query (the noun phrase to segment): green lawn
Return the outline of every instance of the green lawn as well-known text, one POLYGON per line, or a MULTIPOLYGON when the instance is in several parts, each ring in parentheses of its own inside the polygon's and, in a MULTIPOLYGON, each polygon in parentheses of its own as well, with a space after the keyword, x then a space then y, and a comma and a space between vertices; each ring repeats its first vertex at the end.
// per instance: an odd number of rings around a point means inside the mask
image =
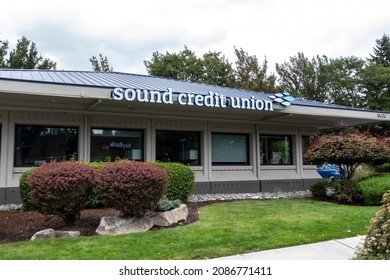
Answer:
POLYGON ((71 259, 75 260, 84 259, 100 260, 107 259, 136 259, 147 260, 170 259, 183 260, 212 258, 249 252, 316 242, 338 238, 344 238, 366 233, 365 227, 380 207, 347 206, 307 199, 282 199, 280 200, 254 201, 243 201, 215 204, 200 208, 200 220, 192 224, 186 226, 113 237, 101 236, 70 239, 63 239, 39 240, 0 245, 0 259, 71 259))

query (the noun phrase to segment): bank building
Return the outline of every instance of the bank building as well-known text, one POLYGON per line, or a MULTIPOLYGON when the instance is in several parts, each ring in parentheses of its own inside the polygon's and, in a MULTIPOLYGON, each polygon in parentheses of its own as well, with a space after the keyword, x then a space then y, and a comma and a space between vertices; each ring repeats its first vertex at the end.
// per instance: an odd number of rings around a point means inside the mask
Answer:
POLYGON ((102 161, 108 158, 123 158, 140 161, 155 161, 180 162, 189 166, 195 172, 195 184, 193 194, 215 193, 247 193, 304 190, 320 178, 315 166, 304 161, 303 155, 311 137, 320 130, 355 125, 390 121, 390 112, 371 111, 295 98, 287 93, 269 94, 203 84, 186 82, 149 76, 114 72, 105 72, 1 69, 0 77, 0 204, 20 203, 19 178, 22 173, 30 168, 52 160, 66 160, 72 157, 85 161, 102 161))

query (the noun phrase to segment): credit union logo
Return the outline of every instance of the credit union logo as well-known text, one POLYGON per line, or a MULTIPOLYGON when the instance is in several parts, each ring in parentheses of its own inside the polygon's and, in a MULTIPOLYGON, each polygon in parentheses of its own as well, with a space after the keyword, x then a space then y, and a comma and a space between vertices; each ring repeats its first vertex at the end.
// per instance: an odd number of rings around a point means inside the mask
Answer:
POLYGON ((295 98, 288 93, 289 92, 285 92, 283 93, 277 93, 273 95, 270 95, 269 98, 275 103, 280 104, 286 107, 290 106, 295 99, 295 98))

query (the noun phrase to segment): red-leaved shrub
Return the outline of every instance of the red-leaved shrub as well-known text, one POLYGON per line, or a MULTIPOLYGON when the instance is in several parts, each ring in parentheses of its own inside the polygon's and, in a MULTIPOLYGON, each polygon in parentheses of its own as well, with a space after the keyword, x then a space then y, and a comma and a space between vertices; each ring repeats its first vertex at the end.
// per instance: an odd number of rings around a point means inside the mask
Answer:
POLYGON ((44 214, 52 215, 56 215, 63 219, 67 225, 73 225, 80 214, 92 189, 94 182, 94 168, 79 162, 52 162, 43 165, 36 169, 34 169, 27 179, 27 183, 31 189, 30 194, 31 199, 30 202, 36 210, 44 214))
POLYGON ((97 170, 96 180, 101 190, 103 199, 110 205, 120 211, 126 216, 142 216, 155 209, 158 202, 167 189, 167 172, 162 169, 143 162, 127 161, 118 162, 106 165, 97 170))

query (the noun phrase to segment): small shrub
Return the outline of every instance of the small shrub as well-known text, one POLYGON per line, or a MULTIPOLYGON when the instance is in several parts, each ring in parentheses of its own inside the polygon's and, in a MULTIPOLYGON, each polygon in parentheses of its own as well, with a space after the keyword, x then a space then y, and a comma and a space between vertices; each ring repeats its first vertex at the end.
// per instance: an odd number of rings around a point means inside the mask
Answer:
MULTIPOLYGON (((86 203, 85 208, 103 208, 107 206, 108 205, 105 205, 102 198, 101 191, 99 187, 96 182, 95 183, 86 203)), ((96 169, 96 170, 107 164, 110 164, 110 162, 105 162, 99 161, 101 162, 95 162, 85 163, 92 167, 96 169)))
POLYGON ((90 208, 94 209, 99 208, 105 208, 106 205, 103 202, 100 188, 98 186, 95 182, 87 200, 86 199, 85 208, 90 208))
POLYGON ((158 212, 162 212, 171 210, 177 208, 181 205, 181 201, 179 200, 170 200, 164 195, 159 201, 158 203, 155 211, 158 212))
POLYGON ((327 195, 327 189, 329 186, 329 185, 328 181, 324 180, 317 182, 310 186, 310 191, 312 194, 314 198, 325 198, 327 195))
POLYGON ((371 220, 369 225, 367 228, 368 232, 366 236, 362 247, 358 248, 356 255, 356 259, 365 260, 375 259, 378 260, 390 260, 390 190, 383 195, 382 204, 381 210, 377 212, 375 217, 371 220))
POLYGON ((362 194, 364 201, 367 205, 381 205, 381 201, 384 193, 390 190, 390 173, 386 174, 381 174, 372 176, 363 180, 358 183, 359 190, 362 194))
POLYGON ((94 169, 86 164, 75 162, 53 162, 43 165, 38 168, 34 169, 27 179, 27 183, 31 190, 30 194, 31 198, 30 202, 36 210, 44 214, 60 216, 67 225, 73 225, 80 214, 92 189, 94 180, 94 169))
POLYGON ((390 173, 390 163, 385 163, 381 165, 376 165, 373 167, 375 171, 375 172, 380 173, 390 173))
POLYGON ((194 185, 195 177, 194 172, 187 166, 183 164, 179 163, 154 162, 153 162, 152 165, 165 169, 168 173, 168 190, 166 194, 167 198, 171 200, 179 200, 184 203, 187 202, 189 195, 190 195, 194 185))
POLYGON ((358 188, 357 187, 351 180, 341 179, 339 180, 335 180, 331 182, 330 181, 330 186, 333 190, 334 192, 334 196, 335 200, 339 203, 351 205, 354 204, 358 204, 362 202, 362 195, 358 188))
POLYGON ((22 203, 22 209, 26 211, 31 210, 35 210, 33 206, 30 201, 31 199, 30 192, 31 190, 28 184, 27 183, 27 178, 32 172, 34 168, 31 168, 23 173, 20 177, 19 180, 19 189, 21 197, 22 203))
POLYGON ((167 185, 167 172, 160 168, 142 162, 128 161, 121 161, 105 165, 97 170, 96 180, 101 190, 103 199, 109 203, 113 207, 122 212, 123 215, 134 216, 142 216, 151 211, 154 211, 159 200, 166 191, 167 185))

